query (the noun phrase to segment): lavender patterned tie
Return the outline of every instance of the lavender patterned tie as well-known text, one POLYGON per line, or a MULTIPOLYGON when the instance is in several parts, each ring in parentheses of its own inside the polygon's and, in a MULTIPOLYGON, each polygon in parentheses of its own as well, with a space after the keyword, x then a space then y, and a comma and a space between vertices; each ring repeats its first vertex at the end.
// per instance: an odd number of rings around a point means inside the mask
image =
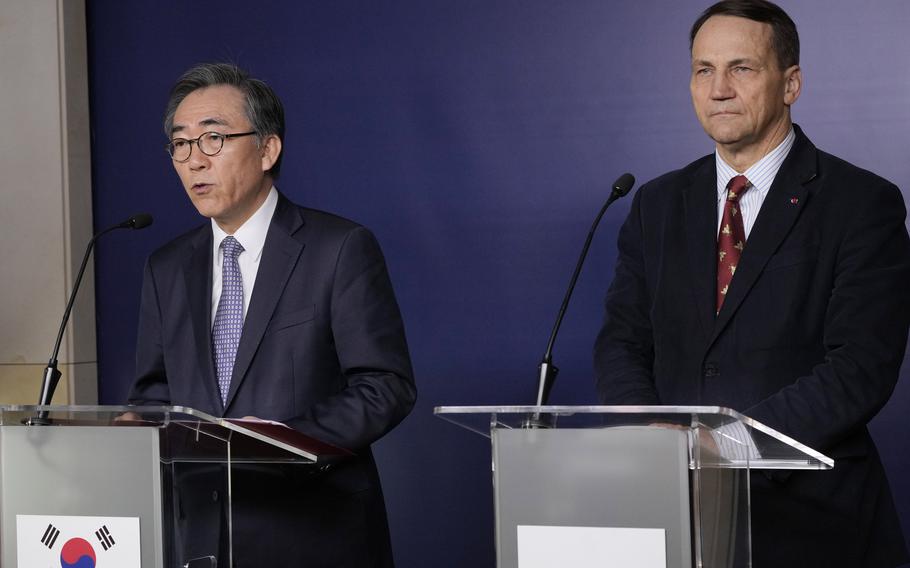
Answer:
POLYGON ((223 253, 222 276, 222 290, 216 312, 212 334, 212 345, 217 377, 222 400, 225 405, 230 387, 235 358, 241 335, 243 323, 243 292, 242 277, 237 258, 244 250, 241 244, 232 236, 226 236, 221 243, 223 253))

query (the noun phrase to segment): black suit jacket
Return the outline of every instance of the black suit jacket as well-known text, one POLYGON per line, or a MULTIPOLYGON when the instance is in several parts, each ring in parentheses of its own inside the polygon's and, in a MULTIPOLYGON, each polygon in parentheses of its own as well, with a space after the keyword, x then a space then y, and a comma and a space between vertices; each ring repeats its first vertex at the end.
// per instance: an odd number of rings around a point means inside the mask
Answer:
POLYGON ((754 566, 893 567, 908 558, 885 475, 866 425, 887 401, 895 385, 906 346, 910 308, 910 243, 904 223, 906 212, 900 191, 891 183, 819 150, 796 127, 797 139, 775 179, 756 220, 720 313, 715 315, 717 207, 715 158, 713 154, 641 186, 621 231, 616 274, 606 298, 606 318, 594 350, 600 401, 609 404, 694 404, 729 406, 836 459, 835 469, 825 472, 802 472, 791 475, 752 476, 754 566))
MULTIPOLYGON (((227 404, 222 404, 215 374, 211 345, 212 233, 210 223, 179 237, 153 253, 147 261, 142 291, 137 350, 137 377, 129 398, 131 404, 168 404, 189 406, 216 416, 239 417, 249 415, 281 421, 304 433, 356 452, 356 457, 317 475, 298 466, 236 471, 233 483, 235 566, 390 566, 392 562, 384 505, 370 445, 399 423, 413 407, 416 391, 402 322, 380 247, 368 229, 337 216, 296 206, 281 195, 267 235, 236 358, 227 404)), ((201 490, 192 492, 202 500, 185 493, 186 509, 199 507, 217 492, 201 490)), ((188 542, 187 558, 207 552, 188 542)), ((186 537, 190 541, 201 541, 205 538, 186 537)))

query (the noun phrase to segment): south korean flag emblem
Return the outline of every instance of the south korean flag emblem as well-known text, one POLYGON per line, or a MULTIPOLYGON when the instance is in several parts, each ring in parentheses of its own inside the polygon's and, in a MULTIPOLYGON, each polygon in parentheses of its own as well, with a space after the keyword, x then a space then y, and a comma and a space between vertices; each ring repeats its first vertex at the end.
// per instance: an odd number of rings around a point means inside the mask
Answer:
POLYGON ((17 566, 24 568, 141 568, 139 519, 124 517, 86 517, 62 516, 18 515, 17 520, 17 566))

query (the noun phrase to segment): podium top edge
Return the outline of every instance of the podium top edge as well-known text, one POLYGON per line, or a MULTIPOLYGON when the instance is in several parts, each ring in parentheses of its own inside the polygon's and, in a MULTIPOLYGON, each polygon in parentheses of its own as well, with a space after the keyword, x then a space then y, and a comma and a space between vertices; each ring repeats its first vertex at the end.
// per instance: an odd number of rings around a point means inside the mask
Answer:
POLYGON ((827 469, 834 467, 833 459, 785 434, 780 432, 737 411, 726 407, 716 406, 608 405, 546 405, 542 406, 532 405, 483 405, 479 406, 434 406, 434 415, 463 426, 483 435, 482 429, 496 427, 510 427, 509 422, 530 415, 535 416, 546 415, 563 418, 588 416, 592 417, 625 415, 632 419, 635 415, 650 416, 656 415, 675 416, 700 415, 699 422, 711 416, 718 417, 718 424, 738 422, 755 434, 773 440, 822 465, 827 469), (467 421, 475 421, 484 416, 489 416, 492 420, 476 427, 467 425, 467 421))
POLYGON ((434 414, 486 414, 490 413, 505 414, 515 413, 574 414, 607 414, 611 413, 628 414, 716 414, 728 416, 734 418, 749 419, 733 409, 717 406, 669 406, 657 405, 653 406, 637 405, 506 405, 499 406, 492 405, 482 405, 478 406, 434 406, 434 414))

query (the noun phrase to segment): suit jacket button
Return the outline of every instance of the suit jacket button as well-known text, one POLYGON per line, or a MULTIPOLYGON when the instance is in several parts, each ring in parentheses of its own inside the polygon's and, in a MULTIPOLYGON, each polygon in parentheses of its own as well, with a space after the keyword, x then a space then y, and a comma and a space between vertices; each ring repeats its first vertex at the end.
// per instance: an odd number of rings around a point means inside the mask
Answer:
POLYGON ((719 376, 720 372, 719 368, 716 363, 710 362, 704 365, 703 372, 703 376, 706 378, 711 378, 719 376))
POLYGON ((217 502, 219 498, 219 495, 217 490, 212 492, 212 500, 213 502, 217 502))

